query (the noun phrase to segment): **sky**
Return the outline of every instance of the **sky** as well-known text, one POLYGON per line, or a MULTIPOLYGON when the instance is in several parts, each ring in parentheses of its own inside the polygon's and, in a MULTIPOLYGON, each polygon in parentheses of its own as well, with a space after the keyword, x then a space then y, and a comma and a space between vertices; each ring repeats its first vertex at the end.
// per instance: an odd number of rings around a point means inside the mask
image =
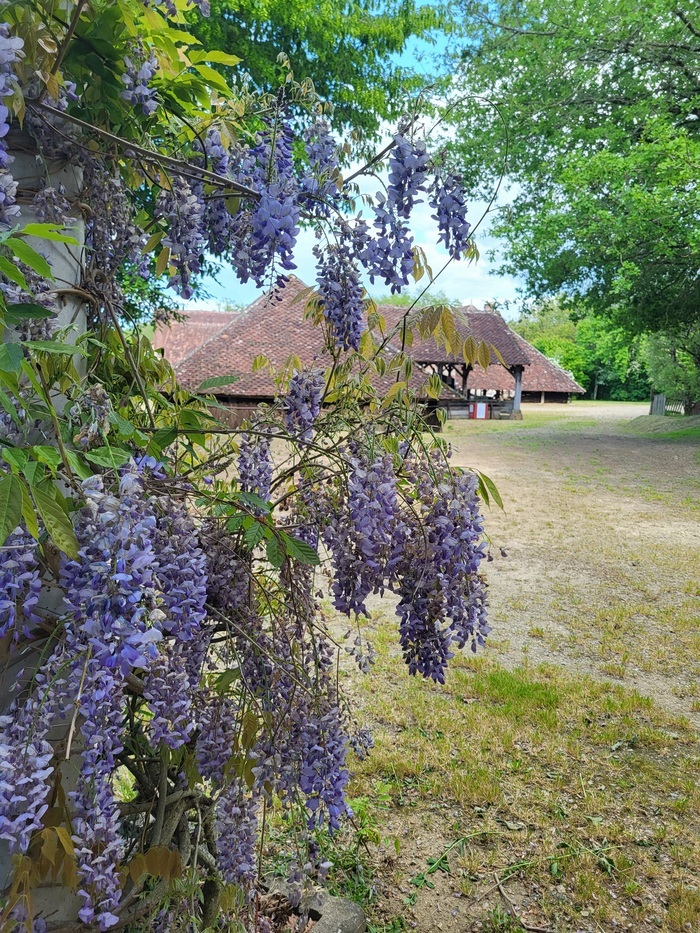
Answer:
MULTIPOLYGON (((431 291, 443 294, 447 299, 464 304, 470 303, 480 307, 486 302, 496 302, 507 319, 517 316, 518 301, 516 293, 518 282, 514 277, 494 274, 499 262, 490 260, 486 254, 499 244, 489 234, 489 216, 482 220, 476 235, 480 258, 475 262, 451 262, 431 287, 431 291)), ((207 278, 203 284, 210 298, 187 302, 185 308, 213 308, 227 305, 246 306, 262 293, 251 283, 241 285, 230 268, 221 266, 216 278, 207 278)), ((427 202, 415 207, 410 223, 415 243, 424 250, 434 275, 442 268, 449 258, 445 250, 437 243, 437 229, 427 202)), ((312 251, 317 241, 312 230, 302 230, 299 236, 295 253, 296 275, 309 286, 314 285, 316 277, 316 261, 312 251)), ((429 62, 423 57, 442 52, 446 40, 442 36, 434 46, 422 40, 412 39, 403 53, 396 58, 398 64, 425 72, 427 81, 429 62)), ((389 289, 380 282, 371 283, 366 279, 364 284, 369 294, 376 299, 387 294, 389 289)), ((476 202, 470 206, 469 218, 474 225, 481 219, 486 209, 486 203, 476 202)), ((374 193, 378 188, 376 180, 369 179, 370 185, 363 185, 363 191, 374 193)), ((425 277, 418 285, 408 289, 411 294, 417 294, 427 283, 425 277)), ((391 136, 387 127, 386 140, 378 144, 378 151, 391 136)), ((501 195, 496 204, 502 203, 505 196, 501 195)), ((354 171, 357 166, 351 166, 347 173, 354 171)))

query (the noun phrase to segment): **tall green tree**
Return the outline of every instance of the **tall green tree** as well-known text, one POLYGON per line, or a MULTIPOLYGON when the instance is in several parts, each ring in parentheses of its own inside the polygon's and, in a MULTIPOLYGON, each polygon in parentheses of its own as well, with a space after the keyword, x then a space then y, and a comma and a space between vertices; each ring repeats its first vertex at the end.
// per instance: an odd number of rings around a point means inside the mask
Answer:
POLYGON ((644 342, 643 351, 646 365, 654 388, 665 394, 669 400, 683 402, 686 414, 690 414, 700 398, 700 324, 677 328, 670 332, 650 335, 644 342))
POLYGON ((575 0, 564 5, 557 0, 462 0, 455 66, 458 77, 451 85, 467 97, 450 112, 458 131, 451 151, 473 195, 490 191, 503 171, 511 184, 511 200, 499 213, 492 230, 503 242, 503 270, 523 277, 525 292, 534 298, 562 294, 601 312, 631 332, 667 330, 700 316, 700 199, 696 182, 700 163, 700 18, 691 3, 659 0, 637 5, 624 0, 575 0))
POLYGON ((639 340, 600 317, 590 313, 577 317, 559 300, 540 302, 530 313, 524 313, 511 326, 541 352, 571 372, 576 380, 585 388, 589 397, 623 400, 638 400, 648 398, 650 386, 645 366, 645 354, 640 351, 639 340))
POLYGON ((410 37, 427 37, 440 23, 440 8, 430 5, 420 6, 412 0, 289 0, 281 2, 266 0, 213 0, 208 20, 193 19, 193 31, 204 45, 233 52, 242 59, 237 74, 248 74, 257 88, 277 85, 280 75, 280 53, 286 56, 293 71, 297 76, 311 79, 320 97, 333 102, 335 126, 351 126, 369 136, 376 134, 383 119, 393 119, 403 113, 412 94, 420 90, 426 80, 397 62, 395 56, 403 51, 410 37))

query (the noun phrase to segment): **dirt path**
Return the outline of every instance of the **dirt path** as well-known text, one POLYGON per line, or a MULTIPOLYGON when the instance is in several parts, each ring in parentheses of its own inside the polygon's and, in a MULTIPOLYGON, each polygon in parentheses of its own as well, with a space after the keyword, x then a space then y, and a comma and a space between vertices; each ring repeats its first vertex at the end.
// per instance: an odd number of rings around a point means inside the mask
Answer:
POLYGON ((700 445, 694 440, 671 440, 634 434, 629 422, 646 412, 644 405, 577 403, 570 406, 527 406, 522 424, 449 423, 445 435, 453 444, 455 464, 478 467, 495 481, 505 502, 505 514, 491 508, 487 526, 495 546, 505 546, 509 557, 488 563, 493 631, 490 648, 506 666, 543 661, 632 686, 675 714, 683 714, 700 729, 700 445))

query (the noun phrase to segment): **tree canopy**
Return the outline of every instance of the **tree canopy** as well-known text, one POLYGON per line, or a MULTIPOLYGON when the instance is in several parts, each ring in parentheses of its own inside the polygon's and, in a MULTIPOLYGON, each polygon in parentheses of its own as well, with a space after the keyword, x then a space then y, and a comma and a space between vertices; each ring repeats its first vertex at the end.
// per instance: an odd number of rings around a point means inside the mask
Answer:
POLYGON ((338 127, 351 128, 374 137, 383 119, 396 119, 407 109, 412 93, 420 90, 425 78, 418 79, 410 68, 397 64, 393 56, 402 51, 411 36, 425 36, 440 23, 439 10, 431 5, 418 6, 413 0, 320 0, 290 0, 284 3, 265 0, 212 0, 210 18, 193 20, 193 31, 207 47, 234 51, 241 60, 236 72, 248 74, 257 88, 270 88, 280 81, 280 55, 286 57, 293 72, 299 78, 311 79, 319 96, 333 104, 332 122, 338 127))
POLYGON ((620 400, 648 399, 650 386, 644 363, 646 357, 640 346, 640 338, 632 338, 623 330, 592 314, 577 318, 558 300, 540 302, 528 313, 523 314, 510 326, 547 357, 553 359, 572 374, 592 398, 606 398, 620 400))
POLYGON ((604 314, 632 332, 661 330, 697 318, 700 311, 700 198, 696 181, 700 164, 700 23, 691 5, 660 0, 641 5, 619 0, 578 0, 565 4, 550 0, 503 0, 494 4, 465 0, 459 5, 463 16, 456 39, 454 93, 467 96, 450 112, 457 131, 451 154, 473 195, 490 191, 502 171, 510 184, 510 199, 496 217, 492 230, 503 241, 503 270, 523 277, 525 294, 535 297, 562 295, 604 314))

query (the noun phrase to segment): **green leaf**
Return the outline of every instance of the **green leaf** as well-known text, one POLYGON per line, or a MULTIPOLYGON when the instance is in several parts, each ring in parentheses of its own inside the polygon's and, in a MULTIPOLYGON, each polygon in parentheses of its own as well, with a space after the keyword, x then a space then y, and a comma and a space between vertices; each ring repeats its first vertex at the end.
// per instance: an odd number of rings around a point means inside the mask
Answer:
POLYGON ((0 479, 0 545, 2 545, 10 534, 21 523, 22 513, 22 489, 20 480, 15 474, 9 474, 0 479))
POLYGON ((159 429, 154 433, 148 446, 148 452, 152 455, 159 455, 162 451, 173 443, 177 439, 178 433, 177 429, 173 427, 159 429))
POLYGON ((251 525, 248 526, 245 532, 245 541, 247 546, 252 549, 258 545, 265 536, 266 528, 261 522, 254 521, 251 525))
POLYGON ((70 356, 78 354, 82 356, 86 355, 85 349, 71 344, 60 343, 56 341, 48 340, 36 340, 32 341, 23 341, 21 345, 30 349, 55 355, 70 356))
POLYGON ((483 482, 495 503, 502 509, 504 508, 502 499, 497 487, 493 481, 489 477, 482 473, 478 473, 479 477, 483 482))
POLYGON ((45 464, 55 470, 62 464, 62 458, 59 452, 56 448, 46 445, 36 445, 31 448, 31 452, 36 460, 45 464))
POLYGON ((206 64, 197 64, 195 69, 209 85, 226 95, 231 93, 229 85, 220 73, 206 64))
POLYGON ((226 527, 229 532, 233 533, 239 530, 242 526, 246 517, 243 512, 237 511, 227 519, 226 527))
POLYGON ((283 533, 282 538, 287 555, 304 564, 316 566, 320 564, 319 556, 316 550, 307 543, 293 536, 283 533))
POLYGON ((270 508, 270 503, 256 494, 247 492, 241 492, 238 497, 239 500, 250 508, 259 510, 269 514, 270 508))
POLYGON ((54 277, 51 267, 46 259, 25 241, 17 237, 13 236, 6 240, 4 245, 11 249, 14 254, 26 265, 43 277, 53 281, 54 277))
POLYGON ((221 376, 211 377, 203 381, 196 389, 196 393, 201 393, 208 389, 223 386, 231 385, 236 382, 237 382, 239 377, 232 373, 228 373, 221 376))
POLYGON ((22 235, 34 236, 42 239, 74 245, 80 245, 78 240, 73 236, 58 232, 65 228, 60 225, 51 224, 29 223, 21 231, 22 235))
POLYGON ((285 554, 277 537, 274 535, 267 540, 266 546, 267 558, 270 563, 275 569, 279 569, 284 562, 285 554))
POLYGON ((116 470, 128 462, 132 455, 131 452, 123 449, 103 446, 83 453, 85 459, 99 466, 110 468, 116 470))
POLYGON ((58 549, 73 559, 78 559, 78 543, 73 528, 65 511, 56 499, 38 487, 32 486, 31 493, 47 532, 58 549))
POLYGON ((15 407, 12 403, 11 398, 0 388, 0 405, 16 424, 20 424, 19 416, 15 407))
POLYGON ((66 458, 73 472, 82 479, 86 479, 93 475, 93 471, 87 466, 81 457, 74 451, 70 449, 66 449, 66 458))
POLYGON ((198 50, 190 51, 189 55, 190 61, 194 64, 205 62, 227 65, 232 67, 240 63, 242 59, 238 57, 219 50, 198 50))
POLYGON ((22 516, 28 531, 37 541, 39 537, 39 528, 35 510, 26 483, 20 479, 22 492, 22 516))
POLYGON ((12 325, 26 319, 36 319, 51 318, 55 316, 55 313, 39 305, 31 303, 18 303, 8 306, 4 316, 7 323, 12 325))
POLYGON ((24 357, 21 346, 16 343, 10 343, 8 344, 0 344, 0 370, 15 373, 20 373, 24 357))
POLYGON ((0 271, 7 279, 23 288, 28 288, 28 284, 25 276, 17 267, 17 266, 4 256, 0 256, 0 271))
POLYGON ((214 682, 214 689, 220 694, 224 694, 232 683, 237 682, 241 677, 241 672, 237 669, 227 669, 219 674, 214 682))
POLYGON ((2 449, 2 456, 6 463, 7 463, 19 470, 23 470, 28 461, 28 455, 26 451, 22 449, 8 447, 4 446, 2 449))

